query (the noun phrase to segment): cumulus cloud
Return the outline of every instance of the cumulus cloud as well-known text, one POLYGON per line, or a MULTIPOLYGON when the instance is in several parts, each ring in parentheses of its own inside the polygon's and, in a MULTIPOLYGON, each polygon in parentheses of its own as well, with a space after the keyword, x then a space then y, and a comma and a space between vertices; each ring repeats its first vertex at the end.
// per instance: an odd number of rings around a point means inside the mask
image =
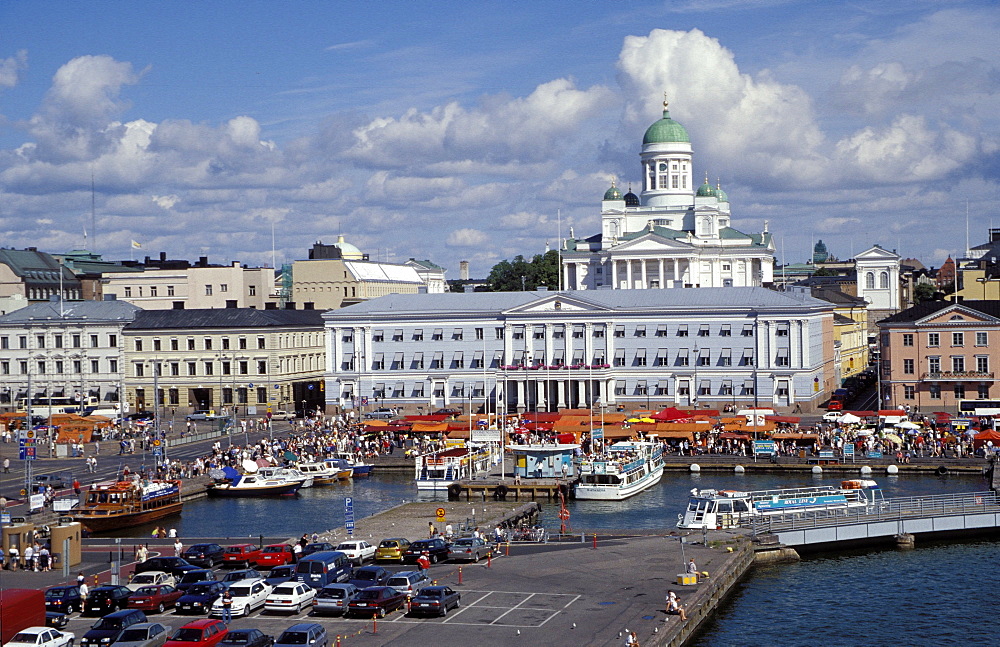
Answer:
POLYGON ((842 233, 846 227, 860 225, 862 221, 858 218, 850 217, 828 217, 819 221, 816 226, 817 231, 824 233, 842 233))
POLYGON ((16 86, 20 73, 27 68, 27 52, 24 50, 20 50, 14 55, 0 60, 0 88, 16 86))
POLYGON ((488 235, 482 231, 476 229, 465 228, 452 231, 447 238, 447 245, 455 247, 475 247, 485 245, 489 239, 488 235))

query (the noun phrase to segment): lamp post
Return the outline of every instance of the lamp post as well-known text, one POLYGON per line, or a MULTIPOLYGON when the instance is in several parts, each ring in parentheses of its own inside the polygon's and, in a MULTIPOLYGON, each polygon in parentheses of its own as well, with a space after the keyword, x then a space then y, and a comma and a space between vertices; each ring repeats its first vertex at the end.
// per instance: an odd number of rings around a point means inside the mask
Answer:
POLYGON ((983 300, 986 301, 986 287, 989 280, 984 274, 984 277, 977 278, 976 281, 982 284, 983 288, 983 300))

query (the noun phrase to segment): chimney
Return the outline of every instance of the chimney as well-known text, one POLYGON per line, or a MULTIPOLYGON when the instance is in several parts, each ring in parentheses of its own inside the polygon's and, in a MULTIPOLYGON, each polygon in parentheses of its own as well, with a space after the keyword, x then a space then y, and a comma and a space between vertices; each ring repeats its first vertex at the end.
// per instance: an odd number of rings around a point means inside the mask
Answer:
POLYGON ((159 255, 160 259, 160 262, 164 262, 167 260, 167 256, 166 252, 162 251, 161 251, 159 255))
POLYGON ((208 265, 208 257, 206 256, 203 256, 199 257, 198 265, 202 267, 204 267, 208 265))
POLYGON ((459 279, 464 281, 469 280, 469 262, 465 260, 460 261, 460 274, 459 279))

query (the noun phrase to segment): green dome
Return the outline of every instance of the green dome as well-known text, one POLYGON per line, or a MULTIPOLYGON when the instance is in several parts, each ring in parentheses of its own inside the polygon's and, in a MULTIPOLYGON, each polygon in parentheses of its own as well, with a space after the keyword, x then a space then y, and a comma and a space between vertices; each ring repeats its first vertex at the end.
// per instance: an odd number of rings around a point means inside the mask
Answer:
POLYGON ((706 179, 704 184, 699 187, 696 194, 699 197, 711 197, 716 195, 716 193, 706 179))
POLYGON ((643 140, 643 144, 665 143, 678 142, 690 142, 689 136, 685 128, 679 123, 670 118, 669 111, 666 109, 663 110, 663 118, 652 124, 646 131, 643 140))
POLYGON ((612 182, 612 186, 608 189, 604 195, 604 200, 622 200, 622 195, 619 189, 612 182))
POLYGON ((726 193, 720 187, 716 187, 715 194, 720 202, 729 202, 728 197, 726 193))

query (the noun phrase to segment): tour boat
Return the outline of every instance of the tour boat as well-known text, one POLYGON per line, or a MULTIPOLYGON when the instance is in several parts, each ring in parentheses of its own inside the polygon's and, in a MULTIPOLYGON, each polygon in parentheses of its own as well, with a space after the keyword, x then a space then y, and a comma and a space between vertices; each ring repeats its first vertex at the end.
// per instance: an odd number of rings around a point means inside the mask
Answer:
POLYGON ((174 480, 130 480, 94 485, 89 491, 82 508, 69 512, 74 520, 80 523, 92 533, 97 533, 149 523, 181 512, 182 506, 180 481, 174 480))
POLYGON ((655 485, 661 480, 664 468, 662 445, 654 441, 624 441, 610 445, 604 453, 576 459, 576 464, 579 480, 575 487, 575 498, 583 500, 623 500, 655 485))
POLYGON ((224 478, 216 480, 208 484, 207 495, 218 497, 245 497, 268 496, 295 495, 302 485, 301 481, 282 478, 268 478, 255 474, 241 475, 237 474, 234 476, 228 475, 224 478))
POLYGON ((319 486, 332 484, 338 482, 338 471, 328 464, 324 462, 312 462, 310 463, 302 463, 298 465, 299 471, 309 476, 313 479, 313 485, 319 486))
POLYGON ((465 446, 446 449, 417 456, 415 460, 415 480, 419 491, 430 491, 447 490, 451 484, 464 479, 470 479, 479 474, 485 475, 491 467, 492 458, 488 447, 465 446))
POLYGON ((758 516, 770 516, 821 510, 839 510, 870 506, 882 494, 875 480, 844 480, 839 487, 831 485, 769 490, 749 491, 703 489, 693 489, 685 513, 678 516, 677 527, 684 529, 711 529, 735 527, 746 523, 758 516))

